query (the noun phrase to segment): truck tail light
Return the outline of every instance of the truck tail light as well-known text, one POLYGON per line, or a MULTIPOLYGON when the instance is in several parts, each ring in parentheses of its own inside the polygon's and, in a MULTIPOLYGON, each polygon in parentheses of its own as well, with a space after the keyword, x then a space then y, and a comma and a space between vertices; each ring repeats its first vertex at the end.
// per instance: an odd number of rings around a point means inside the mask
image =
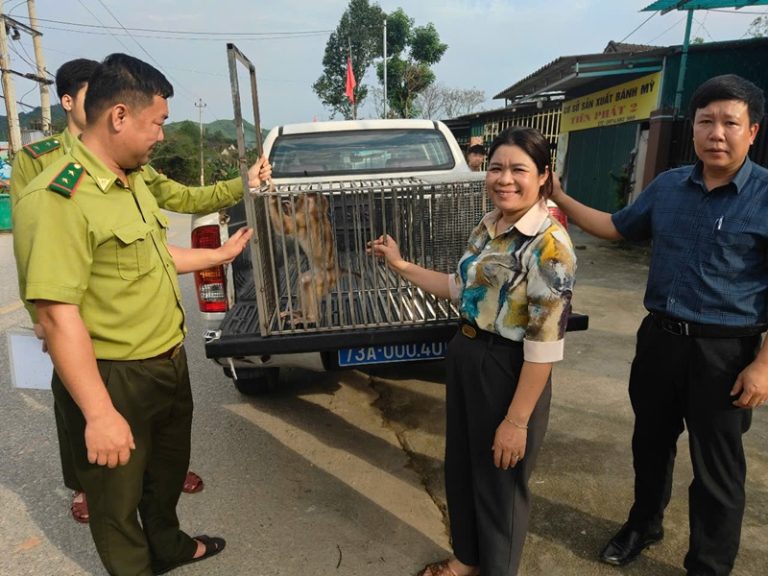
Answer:
MULTIPOLYGON (((201 312, 224 312, 228 309, 225 271, 223 265, 211 268, 194 273, 198 302, 201 312)), ((192 248, 200 248, 215 249, 221 246, 219 226, 215 225, 207 225, 193 229, 191 242, 192 248)))
POLYGON ((554 203, 550 202, 547 207, 551 216, 557 220, 564 228, 568 229, 568 220, 566 214, 554 203))

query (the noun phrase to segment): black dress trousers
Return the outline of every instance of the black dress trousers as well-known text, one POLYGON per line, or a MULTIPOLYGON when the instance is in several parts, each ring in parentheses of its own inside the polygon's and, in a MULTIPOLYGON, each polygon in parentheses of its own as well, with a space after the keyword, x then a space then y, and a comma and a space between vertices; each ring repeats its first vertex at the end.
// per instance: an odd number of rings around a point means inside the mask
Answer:
POLYGON ((632 444, 635 475, 635 499, 628 521, 638 529, 661 527, 664 510, 670 499, 677 439, 687 425, 694 477, 689 489, 690 539, 685 565, 689 573, 719 576, 730 574, 738 551, 745 499, 746 462, 741 438, 751 425, 751 411, 735 407, 730 392, 739 373, 754 359, 761 342, 760 335, 732 338, 704 338, 671 334, 656 325, 648 315, 638 330, 636 355, 633 361, 629 385, 630 398, 635 415, 635 424, 632 444))
POLYGON ((504 418, 515 392, 523 363, 523 348, 521 343, 497 343, 483 339, 470 339, 459 332, 449 345, 447 366, 446 407, 447 419, 445 467, 447 500, 454 553, 462 563, 479 566, 482 576, 516 576, 527 531, 531 501, 528 483, 547 428, 551 396, 551 381, 547 384, 529 420, 525 457, 514 467, 504 471, 494 466, 492 446, 497 428, 504 418))

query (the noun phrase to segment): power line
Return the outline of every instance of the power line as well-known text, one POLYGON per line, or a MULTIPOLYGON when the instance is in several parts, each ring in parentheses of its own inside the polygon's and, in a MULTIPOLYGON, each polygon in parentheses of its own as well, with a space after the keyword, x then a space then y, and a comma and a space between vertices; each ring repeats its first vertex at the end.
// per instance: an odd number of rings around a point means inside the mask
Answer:
MULTIPOLYGON (((118 18, 112 13, 102 0, 99 0, 99 3, 118 24, 123 30, 125 30, 134 42, 155 64, 159 69, 163 69, 159 63, 131 34, 122 24, 118 18)), ((188 89, 169 74, 166 75, 183 91, 187 93, 187 96, 194 97, 188 89)), ((86 8, 96 19, 100 24, 104 25, 104 23, 97 17, 90 10, 86 8)), ((117 38, 117 36, 113 34, 114 37, 124 46, 129 53, 130 51, 124 43, 117 38)), ((85 7, 82 0, 79 0, 81 5, 85 7)))
MULTIPOLYGON (((122 30, 126 32, 144 32, 166 34, 181 35, 231 37, 267 37, 290 36, 316 35, 327 34, 333 32, 333 30, 314 30, 292 31, 250 32, 219 32, 197 31, 188 31, 146 28, 130 28, 122 26, 117 27, 104 25, 99 21, 101 25, 99 26, 83 23, 50 19, 45 19, 39 18, 38 21, 71 26, 89 28, 103 28, 109 30, 122 30)), ((100 2, 105 8, 109 12, 102 2, 100 2)))
MULTIPOLYGON (((20 101, 16 101, 16 104, 34 110, 38 108, 40 107, 38 106, 33 106, 20 101)), ((1 94, 0 95, 0 99, 1 99, 5 100, 5 96, 1 94)))
POLYGON ((658 12, 653 12, 649 17, 638 26, 634 29, 621 40, 620 39, 619 44, 624 42, 625 41, 637 31, 646 24, 649 20, 655 16, 658 12))
MULTIPOLYGON (((84 4, 82 0, 79 0, 79 2, 84 9, 94 17, 102 26, 105 26, 103 22, 84 4)), ((128 53, 130 50, 117 36, 109 32, 109 35, 113 36, 124 48, 128 53)))
POLYGON ((23 50, 24 54, 23 56, 16 48, 13 43, 9 43, 9 49, 20 59, 29 66, 36 72, 36 65, 33 61, 33 59, 27 51, 22 42, 19 42, 19 47, 23 50))
MULTIPOLYGON (((266 33, 262 35, 251 37, 243 37, 238 40, 240 42, 249 42, 269 40, 289 40, 301 38, 320 37, 326 36, 326 32, 309 32, 305 33, 298 33, 291 35, 282 35, 278 33, 266 33)), ((129 34, 134 38, 142 38, 162 40, 193 42, 222 42, 222 37, 206 37, 204 32, 194 37, 172 37, 149 34, 129 34)), ((101 32, 54 26, 39 26, 40 29, 49 30, 61 31, 85 35, 110 36, 118 38, 121 34, 110 31, 106 32, 101 32)), ((124 36, 130 36, 126 32, 124 36)))
POLYGON ((705 34, 709 37, 710 40, 714 42, 715 40, 712 35, 709 31, 704 24, 706 20, 706 14, 705 17, 700 23, 698 20, 694 18, 694 21, 698 23, 700 25, 699 26, 696 32, 695 36, 698 35, 699 30, 703 30, 705 34))
POLYGON ((26 106, 29 106, 25 104, 23 104, 24 97, 25 98, 32 92, 34 91, 39 87, 35 84, 26 92, 19 98, 20 103, 21 103, 26 106))
POLYGON ((651 43, 663 36, 668 32, 676 27, 688 17, 684 15, 671 26, 666 29, 662 32, 649 41, 649 43, 651 43))
POLYGON ((26 3, 26 0, 19 0, 18 2, 11 7, 8 11, 8 15, 9 15, 15 10, 26 3))

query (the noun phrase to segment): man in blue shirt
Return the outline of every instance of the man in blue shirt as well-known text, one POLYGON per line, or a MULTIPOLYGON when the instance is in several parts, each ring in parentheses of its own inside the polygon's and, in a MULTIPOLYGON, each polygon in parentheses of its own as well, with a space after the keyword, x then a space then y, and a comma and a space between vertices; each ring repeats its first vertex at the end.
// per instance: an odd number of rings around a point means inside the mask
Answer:
POLYGON ((600 560, 613 565, 626 565, 647 547, 663 538, 662 517, 670 498, 677 438, 687 425, 694 476, 689 492, 690 539, 685 564, 688 576, 724 576, 730 574, 738 551, 745 498, 746 465, 741 436, 750 428, 752 409, 768 401, 768 347, 761 347, 761 334, 768 324, 768 170, 752 163, 747 156, 764 113, 764 95, 756 85, 736 75, 723 75, 704 82, 692 96, 693 141, 698 160, 695 165, 670 170, 657 177, 632 204, 612 215, 594 210, 565 195, 557 181, 552 198, 571 220, 587 232, 604 239, 652 240, 652 254, 644 304, 649 313, 641 324, 628 387, 636 419, 632 443, 635 476, 635 499, 627 521, 602 550, 600 560))

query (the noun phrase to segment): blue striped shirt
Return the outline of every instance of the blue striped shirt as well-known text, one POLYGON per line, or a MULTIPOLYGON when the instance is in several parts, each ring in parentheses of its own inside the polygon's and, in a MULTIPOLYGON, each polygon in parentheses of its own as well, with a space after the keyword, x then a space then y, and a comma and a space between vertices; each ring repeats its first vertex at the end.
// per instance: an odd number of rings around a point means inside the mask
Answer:
POLYGON ((768 246, 768 170, 747 160, 729 184, 708 191, 703 180, 701 163, 671 170, 659 175, 642 193, 635 202, 611 216, 613 223, 623 238, 634 241, 652 239, 652 253, 644 303, 648 310, 691 322, 729 326, 742 326, 768 323, 768 268, 766 259, 768 246))

